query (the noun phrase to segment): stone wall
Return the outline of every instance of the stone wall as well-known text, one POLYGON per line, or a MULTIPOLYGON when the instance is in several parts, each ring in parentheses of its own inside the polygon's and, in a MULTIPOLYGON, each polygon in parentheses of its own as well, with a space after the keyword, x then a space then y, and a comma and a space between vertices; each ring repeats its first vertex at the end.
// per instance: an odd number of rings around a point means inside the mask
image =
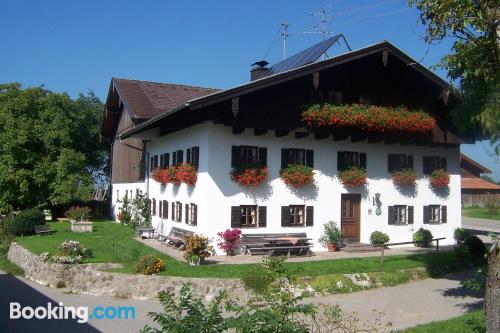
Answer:
POLYGON ((36 255, 14 242, 10 247, 7 258, 25 270, 25 277, 40 284, 56 288, 63 287, 67 290, 76 293, 124 298, 149 299, 155 298, 159 291, 166 290, 178 295, 183 283, 187 282, 192 284, 193 294, 197 297, 201 297, 208 301, 214 298, 221 290, 225 290, 231 295, 245 302, 250 297, 250 293, 246 291, 242 282, 238 279, 194 278, 163 276, 150 276, 135 274, 127 274, 103 271, 120 266, 112 263, 96 264, 66 265, 44 262, 36 255))

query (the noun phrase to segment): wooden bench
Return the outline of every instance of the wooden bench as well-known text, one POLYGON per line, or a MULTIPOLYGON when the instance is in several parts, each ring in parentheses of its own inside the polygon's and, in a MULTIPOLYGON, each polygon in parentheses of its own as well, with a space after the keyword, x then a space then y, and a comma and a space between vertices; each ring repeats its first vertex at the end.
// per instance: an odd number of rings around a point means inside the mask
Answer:
POLYGON ((49 225, 37 225, 35 226, 34 227, 34 231, 37 236, 49 234, 53 232, 54 232, 50 227, 49 225))
POLYGON ((192 235, 195 233, 194 232, 175 227, 172 227, 171 231, 170 232, 167 236, 160 235, 158 238, 160 241, 165 242, 168 244, 172 245, 177 248, 181 248, 184 246, 185 242, 184 237, 188 235, 192 235))
POLYGON ((266 254, 271 255, 278 252, 286 252, 290 256, 294 252, 301 254, 305 253, 310 254, 310 248, 311 246, 307 241, 300 244, 293 245, 285 239, 282 241, 271 241, 271 239, 291 237, 290 238, 298 237, 296 238, 307 238, 306 233, 274 233, 270 234, 243 234, 241 240, 244 254, 248 254, 252 255, 257 254, 261 255, 266 254))

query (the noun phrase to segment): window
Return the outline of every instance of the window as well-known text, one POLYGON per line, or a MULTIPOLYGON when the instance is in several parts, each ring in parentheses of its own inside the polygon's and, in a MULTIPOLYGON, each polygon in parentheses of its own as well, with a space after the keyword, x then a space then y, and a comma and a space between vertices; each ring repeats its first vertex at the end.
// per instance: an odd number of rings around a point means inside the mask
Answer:
POLYGON ((121 201, 119 195, 119 190, 116 190, 116 202, 120 202, 121 201))
POLYGON ((180 222, 182 222, 182 203, 178 202, 176 202, 175 205, 175 221, 180 222))
POLYGON ((290 212, 290 220, 289 224, 292 226, 295 225, 303 225, 304 223, 305 211, 304 213, 305 207, 303 206, 289 206, 290 212))
POLYGON ((352 167, 356 167, 366 169, 366 153, 353 152, 343 151, 339 151, 337 155, 337 170, 342 171, 346 170, 352 167))
POLYGON ((282 169, 286 168, 289 164, 305 165, 313 167, 313 159, 314 154, 313 150, 297 149, 282 149, 281 162, 281 167, 282 169))
POLYGON ((388 206, 388 225, 402 225, 413 224, 414 216, 414 206, 398 205, 393 206, 388 206))
POLYGON ((151 211, 153 216, 157 215, 156 214, 156 199, 153 198, 151 202, 151 209, 152 207, 151 211))
POLYGON ((427 206, 423 206, 423 223, 426 224, 433 224, 446 223, 447 221, 447 206, 441 205, 431 205, 427 206))
POLYGON ((235 206, 231 207, 231 227, 234 228, 259 227, 259 228, 266 227, 267 223, 267 206, 245 205, 235 206))
POLYGON ((389 154, 388 157, 388 172, 391 173, 402 170, 403 169, 413 169, 413 156, 411 155, 397 154, 389 154))
POLYGON ((299 226, 313 226, 314 214, 314 206, 294 205, 290 205, 288 206, 282 206, 281 227, 299 226))
POLYGON ((158 155, 154 155, 154 169, 158 168, 159 164, 158 161, 158 155))
POLYGON ((197 224, 197 205, 192 203, 190 204, 186 204, 185 207, 185 212, 186 218, 185 216, 186 222, 187 224, 196 226, 197 224))
POLYGON ((188 163, 192 165, 196 168, 198 168, 199 164, 199 147, 192 147, 186 150, 186 163, 188 163))
POLYGON ((164 219, 168 219, 168 201, 164 200, 163 200, 159 202, 159 206, 160 218, 164 219))
POLYGON ((446 170, 447 168, 447 162, 446 158, 442 157, 434 156, 424 156, 423 159, 423 173, 427 175, 432 174, 432 172, 438 169, 442 169, 446 170))
POLYGON ((167 153, 165 153, 160 155, 160 168, 168 168, 169 166, 170 160, 169 162, 170 157, 168 156, 171 154, 167 153))
POLYGON ((152 172, 154 168, 154 159, 153 155, 150 159, 150 172, 152 172))
POLYGON ((233 167, 237 167, 245 165, 254 165, 258 164, 262 166, 267 166, 267 148, 262 147, 250 146, 232 146, 231 165, 233 167))

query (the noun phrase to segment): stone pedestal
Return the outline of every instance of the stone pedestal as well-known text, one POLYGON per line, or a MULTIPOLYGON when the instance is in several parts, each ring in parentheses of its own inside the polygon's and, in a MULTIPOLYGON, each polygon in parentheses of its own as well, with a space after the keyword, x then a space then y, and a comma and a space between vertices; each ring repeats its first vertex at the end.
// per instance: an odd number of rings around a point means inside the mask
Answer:
POLYGON ((93 222, 85 221, 73 221, 75 222, 71 222, 71 231, 74 232, 92 232, 93 230, 93 222))

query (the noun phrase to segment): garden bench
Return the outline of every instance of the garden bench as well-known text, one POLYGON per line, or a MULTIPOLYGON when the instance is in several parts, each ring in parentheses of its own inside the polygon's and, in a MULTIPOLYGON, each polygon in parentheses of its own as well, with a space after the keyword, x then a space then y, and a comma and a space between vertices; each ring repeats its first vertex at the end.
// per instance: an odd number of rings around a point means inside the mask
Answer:
POLYGON ((287 250, 288 253, 293 249, 303 250, 304 246, 308 248, 308 253, 310 253, 310 246, 308 242, 306 233, 274 233, 270 234, 246 234, 242 235, 241 241, 243 248, 243 253, 252 255, 257 254, 271 254, 277 251, 273 248, 280 248, 277 250, 287 250), (292 245, 286 238, 298 238, 306 241, 301 244, 296 244, 292 245), (289 246, 290 251, 284 248, 289 246))
POLYGON ((38 226, 34 226, 34 231, 37 236, 48 234, 55 232, 49 227, 51 226, 45 225, 36 225, 38 226))
POLYGON ((163 241, 174 246, 174 247, 179 248, 183 247, 185 243, 185 239, 184 241, 185 236, 192 235, 194 234, 194 232, 175 227, 172 227, 171 231, 170 232, 167 236, 161 236, 163 241))
POLYGON ((136 233, 136 234, 142 238, 146 238, 145 235, 148 235, 148 238, 154 238, 155 230, 155 228, 151 227, 140 227, 135 229, 136 233))
POLYGON ((278 246, 268 247, 264 248, 269 252, 267 252, 269 256, 271 256, 276 253, 281 252, 279 253, 285 252, 287 253, 287 257, 290 258, 293 251, 295 253, 293 254, 301 255, 305 254, 308 256, 312 255, 311 254, 311 250, 310 249, 311 245, 291 245, 287 246, 278 246))

